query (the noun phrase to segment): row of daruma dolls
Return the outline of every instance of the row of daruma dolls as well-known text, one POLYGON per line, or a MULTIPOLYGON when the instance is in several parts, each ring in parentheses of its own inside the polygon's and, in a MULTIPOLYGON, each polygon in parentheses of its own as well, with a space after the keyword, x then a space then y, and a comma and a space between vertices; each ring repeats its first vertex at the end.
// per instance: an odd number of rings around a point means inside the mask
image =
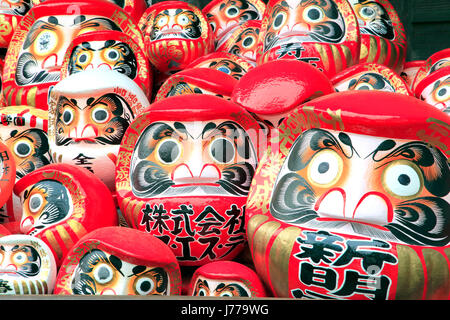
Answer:
POLYGON ((188 3, 168 1, 151 6, 137 14, 104 1, 68 2, 49 0, 32 7, 17 26, 7 48, 3 73, 4 106, 1 110, 2 165, 1 194, 1 277, 3 294, 178 294, 353 299, 433 299, 450 297, 448 254, 449 230, 449 119, 442 104, 430 103, 419 89, 432 81, 433 94, 445 98, 446 49, 411 66, 404 64, 406 45, 400 21, 388 2, 324 1, 320 6, 309 1, 273 1, 258 11, 262 3, 213 1, 201 11, 188 3), (230 34, 257 24, 258 41, 230 34), (218 49, 232 38, 233 51, 218 49), (254 43, 254 53, 243 50, 254 43))

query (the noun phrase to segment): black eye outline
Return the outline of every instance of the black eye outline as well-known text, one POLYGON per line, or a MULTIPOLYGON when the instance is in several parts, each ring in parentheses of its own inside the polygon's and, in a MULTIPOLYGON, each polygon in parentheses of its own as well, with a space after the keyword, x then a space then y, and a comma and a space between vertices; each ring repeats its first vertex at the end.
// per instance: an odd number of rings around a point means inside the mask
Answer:
POLYGON ((110 111, 104 106, 96 106, 91 112, 91 119, 96 123, 101 124, 105 123, 109 120, 110 116, 110 111), (100 121, 96 116, 97 113, 102 111, 106 112, 106 116, 104 119, 100 119, 100 121))
MULTIPOLYGON (((210 157, 216 162, 220 164, 228 164, 233 162, 236 156, 236 148, 233 142, 228 139, 225 137, 218 137, 213 139, 209 145, 209 149, 208 147, 210 157), (216 158, 219 155, 215 155, 215 151, 212 149, 221 141, 225 141, 225 144, 232 147, 232 151, 233 151, 232 155, 229 159, 227 162, 222 155, 222 159, 216 158), (226 161, 222 161, 223 158, 226 161)), ((222 150, 224 149, 223 147, 222 150)))
MULTIPOLYGON (((181 144, 177 139, 171 138, 165 138, 157 144, 156 149, 156 154, 157 160, 164 164, 169 165, 171 165, 175 163, 181 157, 183 149, 181 144), (161 152, 165 151, 160 149, 165 146, 168 143, 174 143, 174 144, 177 148, 177 156, 170 161, 167 161, 161 157, 160 150, 161 152)), ((171 151, 171 156, 173 156, 173 148, 171 151)))
POLYGON ((72 123, 74 119, 74 112, 72 108, 64 108, 63 113, 62 111, 61 118, 62 122, 66 125, 68 125, 72 123), (68 114, 70 115, 70 117, 67 121, 65 118, 65 115, 68 114))
POLYGON ((250 35, 246 37, 242 40, 242 46, 246 49, 251 47, 255 44, 256 40, 254 36, 252 35, 250 35), (245 45, 245 41, 250 38, 252 39, 252 41, 249 45, 245 45))

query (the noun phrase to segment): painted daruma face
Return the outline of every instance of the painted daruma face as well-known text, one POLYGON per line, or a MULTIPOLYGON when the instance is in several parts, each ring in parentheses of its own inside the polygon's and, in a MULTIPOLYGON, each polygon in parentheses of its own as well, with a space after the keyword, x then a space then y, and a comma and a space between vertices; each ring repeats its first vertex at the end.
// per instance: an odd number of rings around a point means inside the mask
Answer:
POLYGON ((179 266, 173 253, 161 240, 138 230, 116 226, 96 229, 78 241, 64 261, 57 278, 55 294, 98 295, 175 295, 180 294, 180 282, 181 278, 179 266))
POLYGON ((68 163, 84 167, 100 177, 109 188, 114 189, 114 176, 115 162, 122 138, 129 125, 137 113, 149 104, 145 95, 135 82, 124 75, 110 70, 87 70, 74 74, 66 78, 55 86, 51 93, 49 138, 50 148, 56 162, 68 163))
POLYGON ((264 16, 261 33, 262 49, 257 59, 259 65, 271 60, 282 59, 295 59, 307 62, 317 67, 330 76, 357 62, 359 58, 359 31, 357 27, 356 18, 347 2, 336 0, 313 1, 309 0, 286 0, 281 1, 271 1, 264 16), (316 49, 330 46, 337 49, 338 47, 343 49, 342 53, 333 53, 329 55, 322 49, 316 49))
POLYGON ((201 296, 224 297, 251 297, 250 291, 245 285, 244 283, 237 281, 223 281, 211 279, 199 276, 196 281, 195 287, 192 296, 201 296))
POLYGON ((152 16, 149 25, 145 31, 145 46, 151 63, 162 73, 172 73, 183 69, 195 59, 208 53, 213 49, 213 41, 212 32, 206 21, 206 18, 198 8, 194 6, 181 1, 167 1, 152 6, 152 16))
POLYGON ((409 96, 377 91, 347 91, 318 98, 294 110, 279 127, 280 152, 269 152, 261 161, 247 203, 247 235, 257 271, 276 296, 304 298, 359 299, 432 299, 448 297, 448 288, 440 285, 432 286, 432 282, 443 284, 442 279, 448 276, 448 261, 445 254, 450 242, 450 172, 446 152, 448 144, 447 131, 448 116, 419 100, 409 96), (396 121, 396 116, 407 117, 412 111, 424 114, 423 118, 410 117, 407 123, 396 121), (367 100, 378 106, 375 114, 367 106, 367 100), (369 118, 371 124, 362 125, 369 118), (428 280, 423 279, 424 272, 428 280))
POLYGON ((17 295, 28 294, 50 294, 53 292, 57 271, 55 260, 51 251, 47 245, 41 240, 31 236, 25 235, 9 235, 0 238, 0 280, 2 284, 0 287, 0 295, 8 295, 13 294, 17 295))
POLYGON ((265 10, 265 5, 262 1, 254 0, 246 1, 248 0, 237 0, 239 1, 231 0, 212 1, 202 10, 206 15, 209 24, 213 30, 216 43, 221 41, 232 33, 234 29, 248 21, 255 20, 261 20, 265 10))
POLYGON ((209 261, 222 259, 227 256, 234 256, 241 248, 241 215, 255 170, 257 159, 253 139, 247 130, 257 130, 257 123, 239 107, 224 99, 209 95, 192 94, 167 98, 153 104, 151 110, 135 120, 134 124, 126 132, 130 134, 139 126, 137 140, 132 141, 126 133, 124 137, 118 161, 116 176, 116 188, 122 210, 130 225, 162 238, 174 251, 180 263, 201 264, 209 261), (198 110, 204 110, 205 118, 188 119, 179 115, 190 108, 198 110), (156 222, 152 217, 155 213, 168 217, 163 224, 156 222), (129 207, 130 200, 139 202, 135 208, 129 207), (124 151, 124 144, 130 144, 129 151, 124 151), (195 239, 197 244, 189 243, 195 239), (129 171, 123 176, 123 170, 129 171))

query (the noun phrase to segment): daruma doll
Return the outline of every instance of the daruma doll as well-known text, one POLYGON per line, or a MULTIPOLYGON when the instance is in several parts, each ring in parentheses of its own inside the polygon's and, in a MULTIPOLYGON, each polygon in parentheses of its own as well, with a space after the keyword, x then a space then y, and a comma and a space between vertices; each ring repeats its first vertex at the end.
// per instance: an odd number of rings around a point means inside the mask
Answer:
POLYGON ((244 218, 245 203, 257 162, 256 143, 257 123, 245 110, 229 101, 212 95, 202 94, 191 94, 166 98, 151 105, 148 110, 135 119, 125 134, 119 152, 116 173, 116 190, 118 202, 124 217, 130 227, 144 231, 164 241, 174 252, 181 266, 186 265, 201 265, 212 261, 233 259, 243 248, 245 243, 244 218))
POLYGON ((259 163, 248 198, 246 214, 246 227, 249 243, 257 273, 276 296, 302 298, 361 299, 448 299, 450 294, 449 275, 450 210, 449 127, 449 116, 414 97, 381 91, 348 91, 331 94, 306 103, 292 111, 279 128, 279 151, 269 150, 259 163))

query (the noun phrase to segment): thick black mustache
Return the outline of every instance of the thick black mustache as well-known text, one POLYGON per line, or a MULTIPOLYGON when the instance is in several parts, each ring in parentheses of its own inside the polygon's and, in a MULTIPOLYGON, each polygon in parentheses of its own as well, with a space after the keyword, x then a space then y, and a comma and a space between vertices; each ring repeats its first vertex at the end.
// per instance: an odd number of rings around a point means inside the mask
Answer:
POLYGON ((18 59, 16 72, 15 77, 17 84, 22 86, 35 83, 42 83, 55 82, 60 80, 60 72, 52 72, 50 73, 45 70, 40 70, 39 64, 33 55, 29 53, 23 53, 18 59))

